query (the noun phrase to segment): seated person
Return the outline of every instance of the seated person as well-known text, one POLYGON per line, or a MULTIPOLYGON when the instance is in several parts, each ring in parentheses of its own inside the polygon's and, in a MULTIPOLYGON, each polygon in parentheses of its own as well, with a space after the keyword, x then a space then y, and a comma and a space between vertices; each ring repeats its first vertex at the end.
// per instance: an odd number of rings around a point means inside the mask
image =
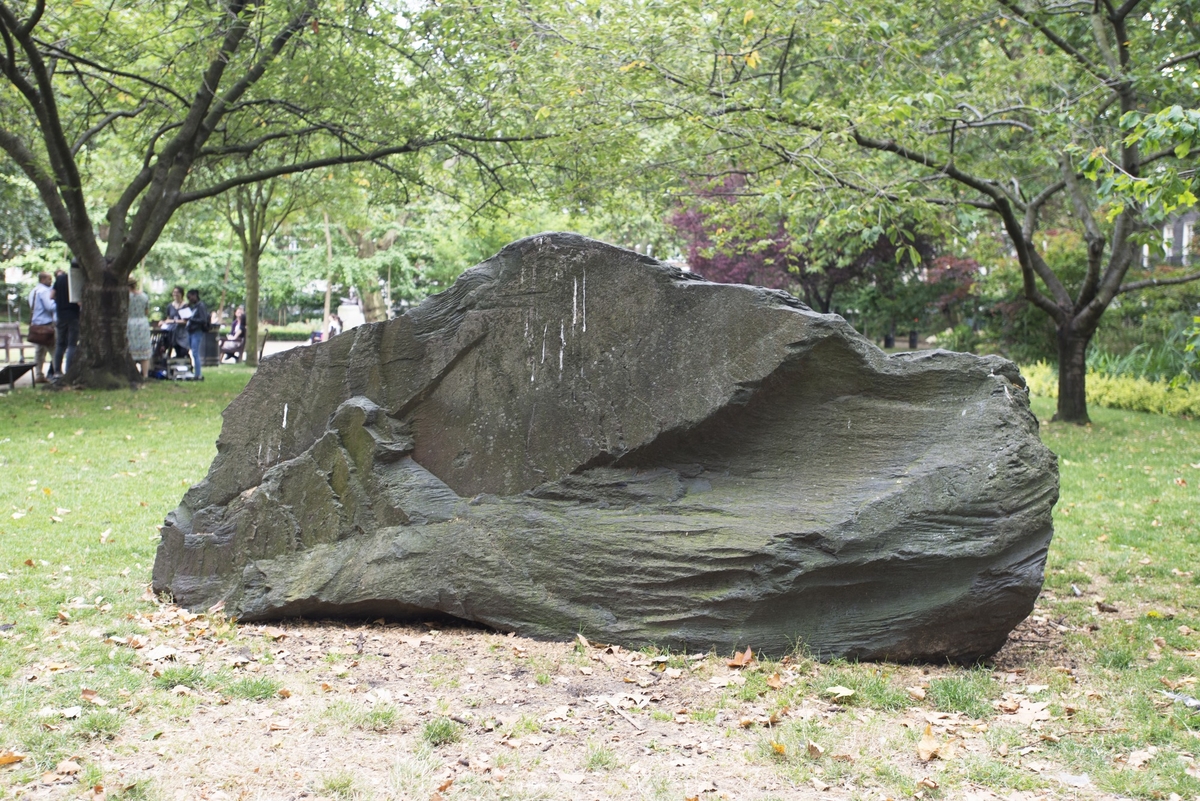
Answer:
POLYGON ((231 356, 235 363, 240 360, 244 354, 246 336, 245 317, 245 311, 243 306, 238 306, 235 312, 233 323, 230 331, 221 343, 222 361, 231 356))

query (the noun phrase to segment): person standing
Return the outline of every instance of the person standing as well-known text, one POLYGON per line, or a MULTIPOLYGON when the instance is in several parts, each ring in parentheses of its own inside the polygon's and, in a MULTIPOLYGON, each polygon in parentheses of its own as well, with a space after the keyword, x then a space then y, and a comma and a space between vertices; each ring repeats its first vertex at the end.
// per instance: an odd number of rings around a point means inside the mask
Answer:
POLYGON ((145 293, 138 291, 138 283, 136 278, 130 277, 128 281, 129 297, 127 328, 127 337, 131 356, 138 365, 140 376, 143 383, 149 376, 149 371, 152 346, 151 330, 147 316, 148 312, 149 300, 145 293))
POLYGON ((176 358, 188 358, 188 336, 186 321, 190 314, 190 309, 185 313, 188 308, 183 287, 177 286, 172 289, 172 299, 166 307, 167 322, 162 327, 169 332, 168 339, 176 358))
MULTIPOLYGON (((74 361, 78 343, 80 328, 80 304, 70 301, 70 288, 68 271, 60 269, 56 273, 53 285, 54 298, 56 309, 56 342, 52 362, 53 371, 58 378, 62 377, 74 361)), ((77 263, 73 261, 72 267, 77 263)))
POLYGON ((34 368, 34 384, 49 383, 43 372, 43 366, 48 354, 52 354, 55 343, 55 313, 54 294, 51 286, 53 277, 45 271, 38 274, 38 281, 28 298, 31 311, 30 329, 27 339, 35 345, 34 368), (39 326, 42 330, 34 330, 39 326))
POLYGON ((192 311, 187 320, 187 329, 189 346, 191 353, 193 368, 193 380, 203 380, 202 373, 202 364, 204 356, 204 341, 209 325, 209 314, 205 304, 201 301, 198 290, 192 289, 187 292, 188 308, 192 311))

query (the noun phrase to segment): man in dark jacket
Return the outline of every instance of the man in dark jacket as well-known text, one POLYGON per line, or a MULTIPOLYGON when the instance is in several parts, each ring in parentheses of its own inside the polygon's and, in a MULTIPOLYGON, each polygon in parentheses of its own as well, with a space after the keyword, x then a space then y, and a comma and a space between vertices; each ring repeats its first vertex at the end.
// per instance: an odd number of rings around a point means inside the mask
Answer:
POLYGON ((193 380, 203 380, 202 373, 202 365, 204 357, 204 341, 209 325, 209 313, 205 305, 200 299, 198 290, 192 289, 187 292, 188 306, 192 313, 187 320, 187 328, 189 343, 193 364, 193 380))
POLYGON ((52 361, 53 373, 60 378, 73 362, 77 348, 80 329, 80 304, 69 301, 69 277, 67 271, 58 269, 53 283, 54 299, 57 313, 56 318, 56 342, 52 361))

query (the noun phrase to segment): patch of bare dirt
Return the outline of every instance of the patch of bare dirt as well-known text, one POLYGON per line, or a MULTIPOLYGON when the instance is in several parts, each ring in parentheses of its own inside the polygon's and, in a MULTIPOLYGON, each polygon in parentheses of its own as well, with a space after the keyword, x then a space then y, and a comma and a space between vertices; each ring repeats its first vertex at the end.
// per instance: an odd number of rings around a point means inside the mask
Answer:
POLYGON ((113 648, 133 648, 136 668, 157 677, 157 686, 110 699, 125 717, 114 739, 97 739, 75 759, 84 772, 50 774, 14 790, 16 798, 299 799, 561 799, 571 801, 606 798, 651 800, 921 798, 944 786, 958 799, 1029 801, 1038 798, 1102 798, 1092 788, 1073 786, 1053 764, 1039 762, 1038 745, 1053 729, 1046 686, 1031 683, 1038 666, 1067 660, 1059 624, 1036 616, 1023 624, 997 658, 995 675, 1005 688, 992 723, 935 710, 925 699, 931 681, 955 668, 889 665, 833 668, 788 659, 762 666, 750 655, 640 653, 587 642, 545 643, 480 629, 384 623, 290 622, 278 625, 233 625, 219 616, 195 615, 168 605, 138 620, 146 634, 112 639, 113 648), (1037 792, 980 786, 957 768, 964 758, 990 760, 1047 777, 1037 792), (911 695, 908 708, 883 712, 832 681, 848 671, 877 675, 911 695), (1011 749, 988 733, 1006 725, 1021 730, 1030 745, 1011 749), (107 787, 85 789, 88 769, 103 777, 107 787))
POLYGON ((991 660, 991 665, 999 672, 1026 670, 1032 667, 1061 667, 1073 670, 1078 667, 1077 660, 1067 646, 1065 635, 1074 629, 1063 618, 1055 619, 1035 612, 1015 628, 1002 648, 991 660))

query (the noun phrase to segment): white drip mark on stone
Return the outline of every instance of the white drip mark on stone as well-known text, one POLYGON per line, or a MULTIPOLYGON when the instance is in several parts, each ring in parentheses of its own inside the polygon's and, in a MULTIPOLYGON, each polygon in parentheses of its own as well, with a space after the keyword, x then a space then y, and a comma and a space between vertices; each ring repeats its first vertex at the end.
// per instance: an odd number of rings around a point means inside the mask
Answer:
POLYGON ((578 317, 578 294, 579 286, 578 277, 573 280, 573 299, 572 303, 573 307, 572 312, 572 328, 574 329, 577 323, 578 317))
POLYGON ((565 325, 560 321, 560 343, 559 364, 560 376, 563 369, 565 346, 565 325))
POLYGON ((546 341, 548 330, 548 322, 544 327, 543 336, 541 358, 541 363, 544 363, 546 355, 546 341))
POLYGON ((582 287, 582 331, 586 332, 587 328, 586 317, 586 269, 583 270, 582 287))
POLYGON ((283 411, 282 428, 286 430, 287 424, 288 408, 288 404, 285 402, 283 411))

